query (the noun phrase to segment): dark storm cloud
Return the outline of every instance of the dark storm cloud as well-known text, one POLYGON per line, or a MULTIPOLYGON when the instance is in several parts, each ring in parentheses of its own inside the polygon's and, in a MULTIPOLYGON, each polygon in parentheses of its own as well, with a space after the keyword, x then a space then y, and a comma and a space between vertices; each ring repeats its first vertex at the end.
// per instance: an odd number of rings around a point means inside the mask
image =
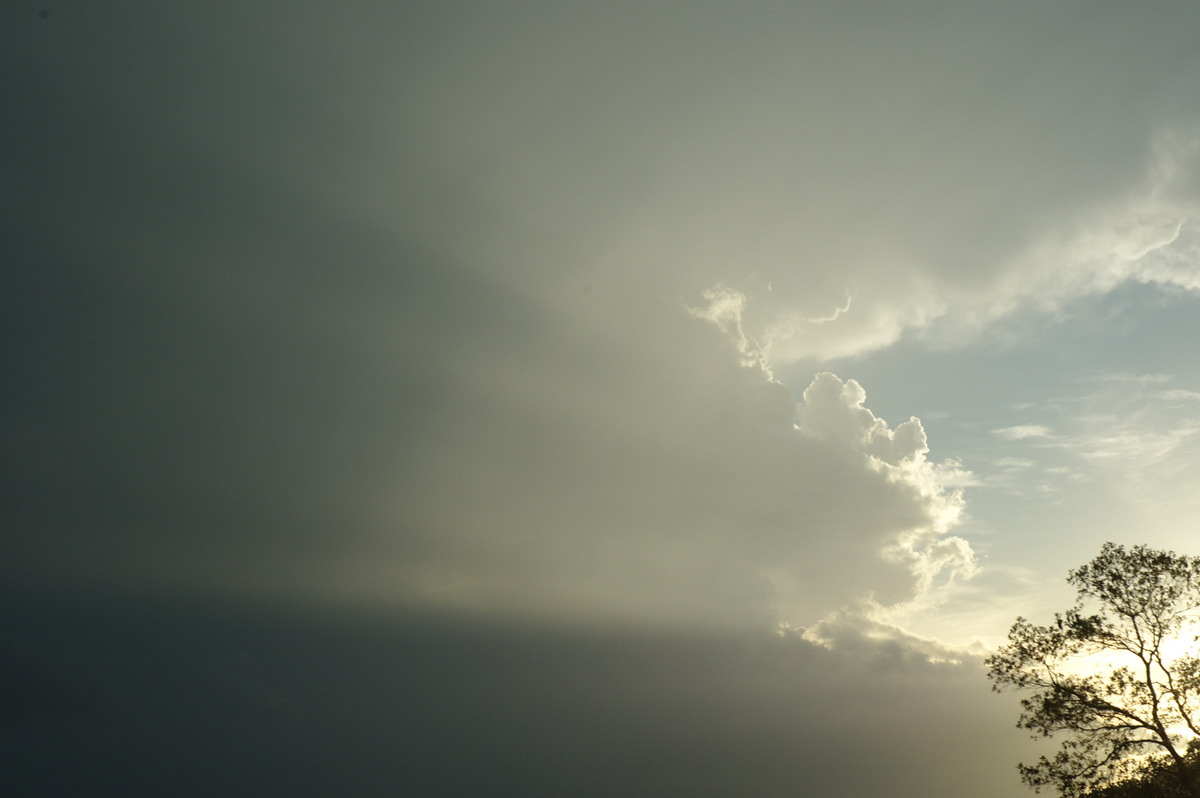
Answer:
POLYGON ((363 525, 354 508, 380 468, 419 437, 423 419, 451 378, 433 355, 456 327, 449 308, 492 324, 505 289, 478 278, 467 281, 446 258, 399 243, 357 220, 344 219, 311 193, 295 191, 276 157, 283 150, 302 173, 306 143, 319 136, 304 114, 330 112, 281 96, 278 58, 262 54, 255 32, 286 36, 290 18, 255 17, 249 28, 226 25, 218 14, 196 18, 90 7, 71 9, 53 30, 10 34, 12 136, 5 206, 5 364, 11 387, 3 400, 11 457, 5 461, 9 534, 6 565, 17 579, 63 578, 74 572, 143 580, 182 551, 203 581, 224 574, 243 582, 266 558, 281 563, 310 544, 325 553, 343 546, 329 530, 363 525))
POLYGON ((63 689, 17 680, 14 687, 34 697, 16 713, 6 701, 0 728, 10 760, 0 777, 6 795, 329 795, 515 796, 536 793, 590 796, 862 795, 866 794, 1011 796, 1005 712, 974 670, 912 659, 898 663, 881 643, 878 653, 845 657, 793 637, 644 634, 405 619, 368 614, 284 610, 221 602, 149 604, 109 599, 72 604, 5 595, 5 641, 57 664, 61 680, 88 697, 77 710, 61 708, 63 689), (994 762, 970 760, 971 752, 990 748, 994 762))

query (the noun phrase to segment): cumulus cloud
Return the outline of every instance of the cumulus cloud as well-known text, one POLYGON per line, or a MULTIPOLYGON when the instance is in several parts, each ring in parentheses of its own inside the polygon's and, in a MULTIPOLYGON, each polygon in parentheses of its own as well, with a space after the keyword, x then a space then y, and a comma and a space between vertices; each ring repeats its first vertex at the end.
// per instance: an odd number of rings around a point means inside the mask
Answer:
POLYGON ((891 430, 886 421, 878 418, 863 405, 867 394, 854 379, 843 382, 832 373, 824 372, 817 375, 812 383, 804 392, 802 410, 800 414, 800 429, 812 436, 823 439, 841 439, 883 464, 898 467, 902 464, 921 461, 928 449, 925 433, 920 421, 914 417, 891 430))
POLYGON ((858 613, 839 611, 806 628, 794 631, 802 638, 827 648, 842 652, 868 665, 890 670, 905 669, 927 670, 929 666, 941 663, 960 665, 966 662, 977 662, 978 655, 933 639, 917 636, 896 625, 867 617, 858 613))
POLYGON ((490 611, 703 623, 766 619, 769 607, 788 622, 809 623, 845 606, 888 606, 911 602, 945 581, 974 573, 973 555, 964 541, 947 535, 962 513, 961 468, 928 462, 926 434, 915 417, 893 428, 866 408, 863 387, 824 372, 816 377, 794 409, 790 393, 762 370, 739 326, 740 298, 733 292, 710 295, 708 307, 655 330, 676 340, 674 362, 623 363, 618 369, 588 374, 557 359, 525 361, 507 384, 532 386, 511 397, 497 387, 477 411, 474 392, 459 398, 467 404, 444 417, 479 421, 440 428, 422 470, 395 504, 395 520, 421 543, 394 563, 377 559, 345 584, 347 589, 374 588, 402 598, 490 611), (587 396, 587 401, 564 403, 561 396, 587 396))

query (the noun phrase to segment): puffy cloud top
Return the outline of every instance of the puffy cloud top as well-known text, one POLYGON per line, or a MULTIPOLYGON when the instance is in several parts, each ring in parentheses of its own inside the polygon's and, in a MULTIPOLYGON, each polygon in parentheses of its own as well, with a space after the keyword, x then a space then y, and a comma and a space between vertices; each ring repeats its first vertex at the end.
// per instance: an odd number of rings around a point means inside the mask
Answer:
POLYGON ((876 417, 868 408, 862 407, 866 397, 866 391, 853 379, 843 382, 832 373, 822 372, 817 375, 803 394, 804 403, 799 414, 801 430, 815 437, 824 439, 837 438, 856 446, 864 453, 896 467, 904 462, 912 463, 923 459, 928 450, 926 435, 919 419, 912 417, 891 430, 885 420, 876 417))

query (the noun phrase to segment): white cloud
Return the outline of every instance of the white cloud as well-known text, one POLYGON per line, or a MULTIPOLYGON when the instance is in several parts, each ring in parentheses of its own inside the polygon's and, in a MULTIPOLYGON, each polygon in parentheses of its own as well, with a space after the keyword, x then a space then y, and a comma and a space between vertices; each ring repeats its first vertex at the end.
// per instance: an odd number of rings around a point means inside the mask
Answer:
POLYGON ((1022 440, 1034 438, 1053 438, 1053 432, 1050 428, 1043 425, 1018 425, 994 430, 995 434, 1010 440, 1022 440))
POLYGON ((837 611, 817 623, 798 631, 802 638, 827 648, 844 652, 867 664, 883 665, 892 671, 900 668, 924 669, 930 664, 944 663, 958 665, 968 662, 978 664, 978 651, 953 647, 934 639, 915 635, 894 624, 870 618, 860 613, 837 611))
POLYGON ((763 347, 755 340, 746 334, 743 323, 743 316, 746 305, 745 295, 727 286, 719 284, 703 292, 703 297, 708 304, 698 308, 689 308, 689 312, 697 318, 711 322, 732 338, 741 356, 741 365, 758 367, 770 378, 771 374, 763 347))
MULTIPOLYGON (((1193 292, 1200 289, 1200 195, 1197 191, 1197 139, 1148 133, 1154 140, 1142 180, 1096 206, 1071 210, 1050 226, 1032 226, 1010 242, 1011 250, 961 254, 974 261, 979 279, 967 282, 940 270, 932 253, 892 267, 896 272, 881 284, 879 293, 858 289, 857 318, 848 314, 843 323, 812 332, 793 314, 767 326, 772 356, 780 360, 854 354, 889 345, 909 329, 939 346, 962 346, 996 322, 1024 310, 1055 316, 1066 313, 1073 299, 1109 291, 1127 282, 1169 286, 1193 292)), ((861 282, 862 276, 847 279, 861 282)))
POLYGON ((1159 393, 1155 396, 1160 399, 1173 402, 1180 401, 1193 401, 1200 400, 1200 392, 1181 389, 1171 389, 1159 393))
POLYGON ((824 372, 817 375, 803 394, 804 401, 800 415, 800 430, 820 439, 841 439, 849 442, 865 454, 893 466, 922 459, 928 451, 926 436, 919 420, 914 417, 891 430, 885 421, 875 417, 871 411, 862 406, 867 394, 854 379, 843 382, 831 373, 824 372))

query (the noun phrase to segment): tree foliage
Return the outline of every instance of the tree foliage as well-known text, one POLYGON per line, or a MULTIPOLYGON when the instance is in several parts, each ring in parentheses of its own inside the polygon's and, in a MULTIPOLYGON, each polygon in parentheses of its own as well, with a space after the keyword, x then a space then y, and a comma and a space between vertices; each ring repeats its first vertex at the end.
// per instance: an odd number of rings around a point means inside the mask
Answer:
POLYGON ((1144 763, 1138 774, 1126 780, 1093 790, 1087 793, 1087 798, 1192 798, 1196 785, 1195 780, 1200 767, 1200 747, 1192 744, 1185 757, 1191 770, 1191 781, 1181 781, 1174 767, 1167 758, 1160 758, 1144 763))
POLYGON ((1200 659, 1196 656, 1195 637, 1188 634, 1186 653, 1171 659, 1169 650, 1185 631, 1194 631, 1195 612, 1200 606, 1200 559, 1138 546, 1129 549, 1108 542, 1093 561, 1069 573, 1068 581, 1078 592, 1076 604, 1044 627, 1019 617, 1009 631, 1008 642, 986 661, 994 689, 1015 688, 1026 691, 1018 724, 1036 737, 1064 737, 1056 754, 1019 767, 1024 782, 1037 789, 1052 786, 1064 796, 1150 795, 1200 797, 1200 755, 1194 743, 1200 736, 1200 659))

